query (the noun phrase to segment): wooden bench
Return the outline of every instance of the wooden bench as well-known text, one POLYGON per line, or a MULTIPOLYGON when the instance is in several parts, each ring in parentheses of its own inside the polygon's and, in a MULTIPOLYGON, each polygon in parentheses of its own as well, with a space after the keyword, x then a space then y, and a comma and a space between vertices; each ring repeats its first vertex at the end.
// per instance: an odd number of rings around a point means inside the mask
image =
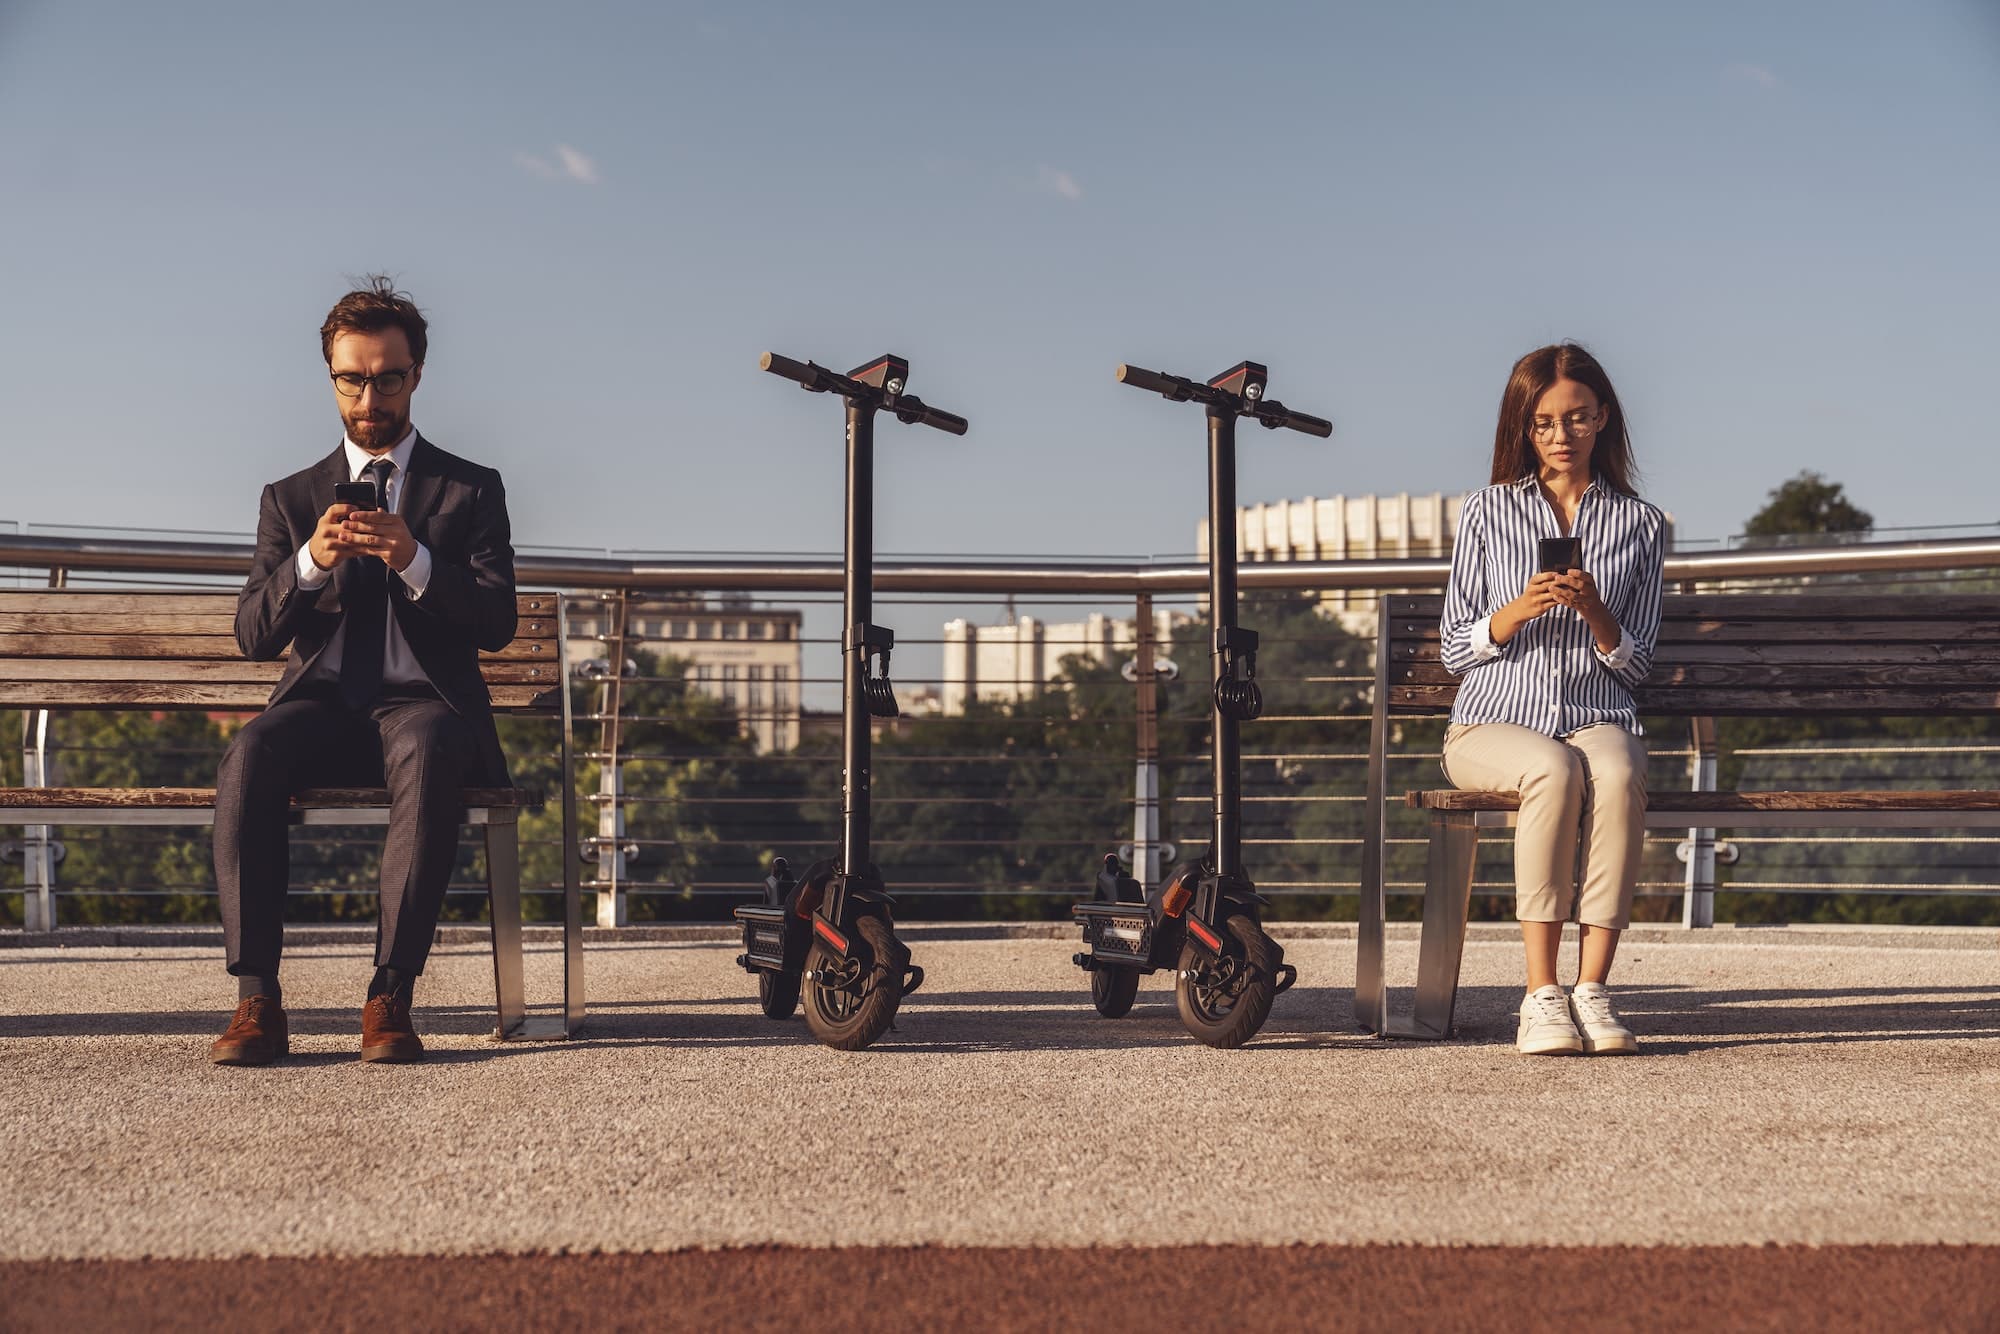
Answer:
MULTIPOLYGON (((1647 828, 1688 828, 1688 926, 1712 921, 1716 828, 1865 827, 1869 828, 2000 827, 2000 791, 1716 791, 1716 717, 1991 715, 2000 704, 2000 598, 1955 595, 1847 596, 1825 591, 1798 595, 1704 593, 1667 595, 1653 670, 1634 694, 1642 720, 1686 719, 1693 744, 1690 790, 1650 794, 1647 828)), ((1414 1008, 1409 1015, 1390 1015, 1383 969, 1388 738, 1392 718, 1448 716, 1460 683, 1438 659, 1442 595, 1394 595, 1381 602, 1367 783, 1355 1008, 1357 1023, 1379 1035, 1435 1039, 1450 1034, 1479 831, 1514 825, 1519 796, 1512 792, 1429 790, 1407 792, 1404 804, 1429 812, 1428 858, 1414 1008)), ((1663 744, 1655 727, 1648 743, 1663 744)))
MULTIPOLYGON (((213 825, 214 788, 80 788, 49 786, 46 751, 47 709, 261 711, 284 663, 245 660, 234 637, 235 592, 45 590, 0 592, 0 708, 29 709, 24 788, 0 788, 0 823, 29 825, 25 860, 40 859, 25 876, 30 927, 53 928, 46 830, 59 825, 213 825)), ((519 815, 542 805, 539 794, 516 788, 466 789, 466 822, 484 829, 498 1018, 496 1036, 504 1039, 566 1037, 583 1022, 582 927, 568 693, 563 687, 566 608, 559 594, 520 594, 517 636, 504 648, 480 657, 495 712, 560 711, 561 743, 565 976, 560 1014, 529 1018, 525 996, 518 830, 519 815)), ((302 792, 293 801, 293 823, 307 826, 388 824, 387 792, 382 789, 321 789, 302 792)))

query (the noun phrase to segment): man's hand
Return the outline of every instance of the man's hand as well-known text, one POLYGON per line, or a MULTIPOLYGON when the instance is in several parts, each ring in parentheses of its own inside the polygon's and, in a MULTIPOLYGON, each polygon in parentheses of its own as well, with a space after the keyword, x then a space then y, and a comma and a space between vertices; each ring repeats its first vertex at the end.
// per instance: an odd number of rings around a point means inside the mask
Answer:
POLYGON ((417 552, 418 543, 400 515, 381 510, 358 510, 348 513, 342 525, 344 534, 356 553, 377 557, 398 573, 407 569, 417 552))
POLYGON ((1521 595, 1492 615, 1489 634, 1495 644, 1505 644, 1525 624, 1539 617, 1561 603, 1556 593, 1558 581, 1567 576, 1542 571, 1532 577, 1521 595))
POLYGON ((350 541, 343 522, 355 507, 344 503, 335 503, 328 508, 320 518, 308 545, 309 555, 316 565, 323 570, 330 570, 346 559, 365 552, 350 541))

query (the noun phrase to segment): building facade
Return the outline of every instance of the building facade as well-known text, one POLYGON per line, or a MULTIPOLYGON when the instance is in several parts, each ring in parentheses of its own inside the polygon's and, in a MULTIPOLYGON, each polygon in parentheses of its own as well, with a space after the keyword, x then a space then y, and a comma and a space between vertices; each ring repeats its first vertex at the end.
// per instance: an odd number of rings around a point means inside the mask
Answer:
MULTIPOLYGON (((943 628, 943 665, 939 707, 944 714, 962 715, 970 702, 1011 703, 1040 694, 1058 674, 1065 656, 1079 655, 1103 666, 1121 666, 1137 647, 1136 622, 1093 612, 1085 621, 1050 624, 1028 615, 1000 625, 979 625, 962 619, 949 622, 943 628)), ((1154 613, 1154 638, 1163 653, 1175 627, 1191 621, 1186 612, 1157 608, 1154 613)))
MULTIPOLYGON (((624 641, 628 659, 636 648, 679 663, 685 679, 701 694, 731 703, 744 731, 764 751, 793 749, 799 743, 802 671, 801 612, 756 605, 751 599, 626 599, 624 641)), ((615 628, 616 604, 608 599, 590 602, 580 599, 573 605, 567 654, 572 667, 591 660, 608 660, 610 646, 603 638, 615 628)))

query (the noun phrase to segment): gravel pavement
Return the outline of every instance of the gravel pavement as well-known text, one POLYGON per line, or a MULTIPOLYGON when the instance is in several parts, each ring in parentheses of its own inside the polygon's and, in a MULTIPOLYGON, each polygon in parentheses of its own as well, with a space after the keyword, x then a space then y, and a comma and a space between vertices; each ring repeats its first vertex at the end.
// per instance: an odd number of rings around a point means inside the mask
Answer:
MULTIPOLYGON (((590 949, 590 1029, 565 1045, 490 1042, 490 962, 477 946, 442 947, 418 992, 417 1019, 434 1055, 420 1067, 365 1067, 356 1058, 367 949, 331 944, 293 950, 285 967, 296 1055, 271 1070, 212 1068, 203 1057, 233 1001, 215 950, 187 948, 0 949, 0 1261, 662 1251, 727 1246, 1615 1245, 2000 1242, 2000 954, 1986 938, 1904 931, 1636 936, 1619 962, 1617 996, 1645 1046, 1637 1058, 1522 1059, 1511 1048, 1519 946, 1487 933, 1467 946, 1460 1039, 1438 1045, 1374 1041, 1348 1025, 1353 943, 1321 935, 1287 941, 1302 978, 1254 1045, 1233 1054, 1200 1048, 1179 1027, 1164 978, 1150 979, 1129 1019, 1098 1020, 1066 939, 920 939, 915 952, 930 978, 888 1038, 868 1053, 839 1054, 812 1043, 801 1020, 765 1021, 730 945, 649 940, 590 949)), ((530 995, 554 995, 557 954, 530 953, 530 995)), ((1414 972, 1414 946, 1391 947, 1392 977, 1414 972)))

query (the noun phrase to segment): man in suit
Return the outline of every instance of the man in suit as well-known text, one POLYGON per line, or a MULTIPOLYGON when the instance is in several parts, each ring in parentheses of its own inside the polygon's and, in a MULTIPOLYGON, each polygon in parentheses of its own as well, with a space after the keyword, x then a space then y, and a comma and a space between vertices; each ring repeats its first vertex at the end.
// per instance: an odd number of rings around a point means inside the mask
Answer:
POLYGON ((290 1049, 279 972, 287 887, 289 798, 310 786, 387 786, 392 811, 383 853, 375 964, 361 1018, 364 1061, 412 1061, 424 1052, 409 1016, 414 980, 423 970, 456 856, 465 786, 505 786, 509 781, 476 655, 508 644, 516 627, 513 551, 500 474, 445 452, 416 432, 409 413, 427 350, 427 322, 409 298, 378 276, 334 305, 321 330, 322 349, 346 436, 326 459, 263 488, 254 565, 239 598, 235 632, 244 654, 259 661, 291 655, 265 711, 240 729, 218 774, 214 853, 230 974, 238 979, 239 1007, 209 1056, 219 1064, 266 1065, 290 1049), (335 502, 335 484, 375 481, 378 508, 335 502))

